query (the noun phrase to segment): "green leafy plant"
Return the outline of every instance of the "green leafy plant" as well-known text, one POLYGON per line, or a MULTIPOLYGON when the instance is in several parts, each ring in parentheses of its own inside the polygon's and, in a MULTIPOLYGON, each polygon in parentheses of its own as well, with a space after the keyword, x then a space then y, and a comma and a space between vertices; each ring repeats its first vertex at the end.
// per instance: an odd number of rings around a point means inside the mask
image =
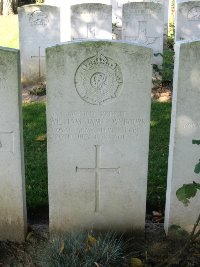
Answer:
POLYGON ((41 96, 46 95, 46 85, 44 83, 40 83, 39 85, 35 87, 31 90, 29 92, 30 96, 31 95, 41 96))
MULTIPOLYGON (((200 191, 200 183, 195 181, 193 181, 193 183, 186 184, 182 184, 184 185, 176 191, 176 195, 179 201, 181 201, 186 207, 190 203, 190 199, 195 197, 198 191, 199 189, 200 191)), ((188 241, 186 245, 186 248, 188 248, 188 246, 198 238, 200 237, 200 229, 198 229, 198 227, 200 224, 200 212, 197 219, 197 220, 189 237, 188 241)), ((196 174, 200 174, 200 158, 199 161, 195 166, 194 171, 196 174)), ((192 140, 192 144, 200 145, 200 140, 192 140)))
POLYGON ((35 0, 36 5, 37 4, 41 4, 44 3, 44 0, 35 0))
MULTIPOLYGON (((187 184, 183 184, 183 186, 176 191, 176 195, 179 201, 181 201, 184 205, 189 206, 187 205, 191 202, 189 201, 192 197, 193 199, 196 195, 198 190, 200 190, 200 183, 193 181, 193 183, 187 184)), ((200 174, 200 158, 199 161, 195 166, 194 171, 196 174, 200 174)), ((192 144, 195 144, 200 145, 200 140, 192 140, 192 144)))
MULTIPOLYGON (((174 263, 184 255, 188 253, 189 249, 194 242, 200 237, 200 229, 198 228, 200 224, 200 212, 196 221, 190 234, 189 234, 183 229, 180 226, 176 225, 172 225, 170 228, 170 232, 176 234, 176 238, 177 237, 187 238, 185 243, 180 250, 177 251, 174 255, 169 258, 168 258, 161 264, 159 264, 155 267, 159 267, 163 266, 168 267, 173 266, 174 263)), ((186 207, 190 203, 190 199, 195 197, 197 193, 198 190, 200 190, 200 183, 193 181, 193 183, 185 184, 180 188, 176 191, 176 195, 179 201, 181 201, 186 207)), ((194 171, 196 174, 200 174, 200 159, 199 161, 195 166, 194 171)), ((200 145, 200 140, 192 140, 192 144, 195 144, 200 145)))

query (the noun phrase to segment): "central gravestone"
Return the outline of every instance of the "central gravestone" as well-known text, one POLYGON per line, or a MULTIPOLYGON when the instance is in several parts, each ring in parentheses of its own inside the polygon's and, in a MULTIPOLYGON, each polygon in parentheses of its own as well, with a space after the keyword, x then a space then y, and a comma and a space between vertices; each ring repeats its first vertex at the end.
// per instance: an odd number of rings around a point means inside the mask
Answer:
POLYGON ((149 132, 151 94, 152 56, 152 50, 147 48, 123 43, 99 41, 80 42, 65 44, 47 49, 47 90, 48 106, 47 113, 48 135, 49 197, 50 219, 50 229, 51 233, 79 228, 113 229, 122 231, 135 230, 144 230, 145 218, 149 132))
POLYGON ((85 4, 71 5, 71 38, 72 40, 83 39, 112 39, 112 6, 98 3, 89 3, 85 4))

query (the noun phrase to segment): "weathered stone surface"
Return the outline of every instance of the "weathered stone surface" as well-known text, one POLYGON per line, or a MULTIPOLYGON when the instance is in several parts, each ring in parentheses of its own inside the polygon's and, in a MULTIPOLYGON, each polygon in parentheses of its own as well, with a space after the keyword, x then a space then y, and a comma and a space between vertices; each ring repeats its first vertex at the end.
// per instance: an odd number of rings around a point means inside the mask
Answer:
POLYGON ((67 3, 69 5, 81 4, 86 3, 97 3, 106 4, 110 4, 111 0, 45 0, 45 4, 48 5, 61 6, 64 4, 62 3, 67 3))
POLYGON ((90 42, 80 42, 65 44, 47 49, 47 99, 48 103, 47 114, 48 136, 49 194, 50 220, 50 229, 51 233, 79 228, 85 228, 108 229, 124 231, 133 230, 144 230, 145 218, 149 132, 151 92, 152 60, 152 49, 130 44, 116 42, 92 41, 90 42))
POLYGON ((71 40, 80 39, 112 39, 112 6, 110 5, 99 4, 91 3, 93 4, 88 4, 72 5, 71 8, 71 40))
POLYGON ((57 7, 41 5, 29 5, 18 8, 19 20, 19 26, 20 46, 21 58, 22 80, 23 83, 33 83, 45 80, 45 48, 60 43, 60 9, 57 7))
MULTIPOLYGON (((112 6, 112 20, 115 26, 116 24, 119 28, 120 29, 122 25, 122 5, 129 2, 151 2, 161 4, 163 5, 164 19, 164 36, 165 40, 167 40, 168 32, 168 18, 169 4, 169 0, 131 0, 111 0, 112 6)), ((120 38, 121 40, 121 37, 120 38)))
POLYGON ((177 41, 184 40, 188 40, 192 41, 193 40, 200 39, 200 1, 189 1, 187 2, 177 1, 177 6, 176 4, 177 9, 176 13, 175 30, 175 40, 177 41))
POLYGON ((200 191, 195 198, 191 199, 190 204, 186 207, 176 198, 176 191, 184 184, 193 183, 193 181, 199 182, 199 175, 194 173, 194 169, 200 158, 200 147, 196 144, 195 140, 200 140, 200 90, 199 86, 200 82, 200 42, 177 42, 176 49, 175 67, 174 74, 174 83, 173 106, 171 122, 170 144, 168 166, 168 176, 166 200, 165 219, 165 230, 168 232, 170 225, 175 224, 180 226, 187 230, 191 230, 199 213, 200 191))
POLYGON ((164 0, 166 1, 160 0, 111 0, 112 7, 113 13, 113 22, 119 24, 117 25, 122 26, 122 8, 123 4, 129 3, 132 2, 151 2, 161 4, 164 2, 165 19, 166 25, 168 22, 168 6, 169 0, 164 0))
POLYGON ((125 40, 138 43, 146 46, 152 48, 155 55, 153 59, 153 63, 158 65, 162 65, 162 56, 158 53, 163 54, 163 5, 160 4, 150 3, 132 2, 123 5, 123 16, 122 35, 122 39, 125 40))
POLYGON ((23 151, 22 130, 21 106, 20 85, 20 59, 18 50, 0 47, 0 127, 0 240, 11 240, 20 241, 24 240, 26 228, 26 212, 24 180, 24 170, 23 151))

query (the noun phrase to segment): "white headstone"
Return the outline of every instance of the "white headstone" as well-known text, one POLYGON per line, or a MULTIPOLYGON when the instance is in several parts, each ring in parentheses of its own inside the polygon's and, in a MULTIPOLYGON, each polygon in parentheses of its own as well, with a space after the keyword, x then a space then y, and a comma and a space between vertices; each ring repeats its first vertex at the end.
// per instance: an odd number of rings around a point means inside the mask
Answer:
POLYGON ((47 90, 48 106, 47 110, 48 144, 50 228, 51 233, 79 228, 85 228, 108 229, 125 231, 132 230, 144 230, 145 218, 149 132, 151 95, 152 59, 152 50, 144 47, 120 42, 89 41, 65 44, 47 49, 47 90))
POLYGON ((168 233, 169 228, 172 224, 179 225, 190 232, 199 214, 200 192, 198 192, 197 197, 190 199, 190 204, 186 207, 176 198, 176 192, 184 184, 194 183, 193 181, 199 182, 199 175, 194 173, 194 169, 200 158, 200 146, 198 145, 196 140, 200 140, 200 111, 199 107, 200 99, 200 90, 199 86, 200 82, 200 42, 177 42, 175 51, 176 53, 175 59, 174 82, 173 106, 171 122, 170 144, 168 166, 168 176, 166 200, 165 219, 165 229, 168 233))
POLYGON ((18 8, 19 22, 19 30, 20 44, 21 60, 22 82, 27 83, 33 83, 45 80, 45 48, 60 43, 60 10, 58 7, 41 5, 29 5, 18 8))
POLYGON ((128 3, 123 5, 123 14, 122 37, 123 40, 135 42, 146 46, 152 48, 155 55, 153 60, 153 64, 162 65, 162 56, 158 53, 163 54, 163 5, 155 3, 149 3, 134 2, 128 3))
POLYGON ((21 103, 20 76, 20 59, 18 50, 0 47, 0 127, 0 240, 24 241, 26 229, 26 210, 25 191, 23 150, 22 131, 21 103))
POLYGON ((72 5, 71 8, 71 38, 72 40, 79 39, 112 39, 112 6, 110 5, 98 4, 93 3, 95 4, 88 4, 72 5))
POLYGON ((81 4, 86 3, 97 3, 106 4, 110 5, 110 4, 112 0, 45 0, 45 4, 48 5, 61 6, 64 4, 62 3, 67 3, 69 5, 81 4))
POLYGON ((70 12, 70 0, 45 0, 45 5, 50 5, 60 7, 60 32, 61 36, 60 38, 61 42, 71 41, 71 29, 70 12))
MULTIPOLYGON (((122 8, 123 4, 129 3, 132 2, 151 2, 161 4, 164 2, 164 10, 167 10, 168 6, 168 4, 169 0, 136 0, 111 0, 112 7, 113 11, 113 23, 117 23, 118 26, 122 26, 122 8)), ((165 12, 165 20, 167 24, 168 22, 168 13, 165 12)))
POLYGON ((175 28, 175 39, 176 41, 185 40, 189 40, 191 41, 196 39, 200 39, 200 1, 190 1, 186 2, 177 2, 177 6, 175 28))

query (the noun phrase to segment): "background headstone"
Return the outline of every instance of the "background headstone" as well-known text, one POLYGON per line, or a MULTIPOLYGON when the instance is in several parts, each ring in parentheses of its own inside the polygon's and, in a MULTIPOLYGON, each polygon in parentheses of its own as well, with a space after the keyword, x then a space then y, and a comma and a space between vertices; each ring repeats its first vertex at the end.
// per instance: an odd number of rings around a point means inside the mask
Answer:
POLYGON ((23 241, 25 237, 26 227, 26 209, 25 192, 23 148, 22 133, 21 102, 20 93, 21 95, 20 80, 20 59, 18 50, 0 47, 0 127, 0 240, 6 240, 23 241))
POLYGON ((48 145, 50 227, 51 233, 79 228, 85 228, 108 229, 124 231, 133 230, 144 230, 145 220, 148 153, 149 141, 150 105, 151 104, 152 50, 148 48, 126 43, 94 41, 65 44, 47 49, 47 93, 48 105, 47 109, 48 145))
POLYGON ((180 2, 177 1, 176 9, 175 35, 175 39, 176 41, 185 40, 191 40, 200 39, 200 1, 196 1, 180 2))
POLYGON ((87 3, 94 3, 109 4, 111 3, 111 0, 45 0, 45 4, 47 5, 62 6, 63 3, 68 3, 70 5, 80 4, 87 3))
POLYGON ((114 24, 120 29, 122 26, 122 8, 123 4, 131 2, 151 2, 161 4, 163 5, 164 19, 164 35, 165 39, 167 39, 168 31, 168 14, 169 4, 169 0, 134 0, 136 1, 128 0, 111 0, 112 6, 113 13, 112 11, 113 20, 112 18, 114 24))
POLYGON ((45 48, 56 44, 60 43, 60 9, 59 7, 40 5, 29 5, 18 8, 19 22, 19 32, 20 46, 21 58, 22 80, 23 83, 34 83, 45 80, 45 48))
POLYGON ((110 5, 99 4, 91 3, 93 4, 88 4, 72 5, 71 8, 71 38, 72 40, 79 39, 112 39, 112 6, 110 5))
POLYGON ((162 56, 158 53, 163 54, 163 5, 159 4, 151 3, 131 2, 133 3, 128 3, 123 5, 123 16, 122 35, 122 39, 128 41, 135 42, 144 45, 153 49, 154 54, 153 63, 158 65, 162 65, 162 56))
POLYGON ((200 82, 200 42, 177 42, 175 52, 176 50, 174 77, 174 85, 173 104, 171 122, 170 144, 168 166, 168 177, 166 198, 165 221, 165 230, 168 232, 169 227, 173 224, 179 225, 185 229, 190 231, 195 223, 199 213, 200 197, 200 192, 198 192, 197 197, 190 199, 190 204, 186 207, 176 198, 176 191, 184 184, 193 183, 193 181, 199 182, 199 175, 194 173, 194 169, 200 158, 200 146, 196 144, 195 140, 200 140, 200 90, 199 86, 200 82))

